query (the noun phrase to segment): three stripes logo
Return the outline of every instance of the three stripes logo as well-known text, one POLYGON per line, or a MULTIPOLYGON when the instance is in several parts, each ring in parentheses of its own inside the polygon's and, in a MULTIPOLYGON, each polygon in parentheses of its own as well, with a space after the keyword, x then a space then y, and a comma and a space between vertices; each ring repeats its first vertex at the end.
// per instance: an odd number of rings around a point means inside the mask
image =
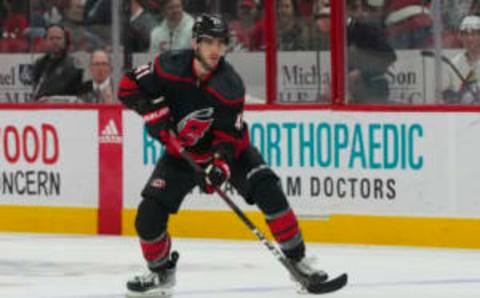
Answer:
POLYGON ((119 132, 114 120, 110 119, 101 132, 100 135, 99 140, 100 138, 100 143, 104 143, 117 144, 122 143, 122 137, 119 132))

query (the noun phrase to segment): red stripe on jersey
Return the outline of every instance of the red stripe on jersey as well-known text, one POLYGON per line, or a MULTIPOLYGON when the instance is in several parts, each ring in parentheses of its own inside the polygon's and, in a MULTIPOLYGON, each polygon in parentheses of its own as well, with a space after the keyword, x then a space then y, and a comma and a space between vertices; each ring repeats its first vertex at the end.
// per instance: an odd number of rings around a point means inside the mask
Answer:
POLYGON ((213 88, 211 86, 207 86, 209 87, 206 87, 206 90, 216 98, 223 103, 227 105, 236 105, 244 103, 245 98, 243 97, 236 99, 227 99, 213 88))
POLYGON ((171 80, 176 81, 191 83, 193 83, 195 82, 194 78, 184 77, 182 77, 170 74, 164 71, 161 66, 158 60, 160 59, 156 58, 155 61, 155 70, 158 76, 171 80))
POLYGON ((119 89, 118 92, 118 97, 125 97, 141 95, 141 93, 137 90, 127 90, 119 89))
POLYGON ((242 138, 236 138, 231 135, 219 130, 215 130, 212 132, 215 138, 214 139, 212 143, 213 145, 217 145, 221 143, 225 142, 233 144, 235 149, 234 156, 237 157, 248 147, 250 142, 248 130, 245 130, 243 134, 242 138))
POLYGON ((275 239, 279 242, 287 241, 291 239, 299 233, 299 229, 296 217, 291 208, 289 211, 273 219, 267 220, 267 223, 275 239))
POLYGON ((135 90, 139 88, 138 84, 132 79, 127 75, 124 75, 121 80, 119 84, 119 89, 126 90, 135 90))
POLYGON ((140 243, 144 257, 148 261, 155 261, 164 258, 168 256, 170 252, 171 242, 170 236, 166 233, 164 238, 154 242, 148 242, 140 239, 140 243))

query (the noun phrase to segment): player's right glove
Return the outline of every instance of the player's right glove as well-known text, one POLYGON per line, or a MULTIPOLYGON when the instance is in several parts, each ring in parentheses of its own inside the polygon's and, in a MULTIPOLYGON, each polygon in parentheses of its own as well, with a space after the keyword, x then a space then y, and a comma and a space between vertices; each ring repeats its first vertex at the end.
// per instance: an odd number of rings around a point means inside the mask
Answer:
POLYGON ((169 110, 165 106, 165 108, 148 113, 144 114, 143 116, 148 133, 154 138, 158 139, 165 147, 167 153, 174 156, 179 157, 184 148, 181 142, 176 134, 168 128, 167 121, 165 121, 169 115, 169 110))

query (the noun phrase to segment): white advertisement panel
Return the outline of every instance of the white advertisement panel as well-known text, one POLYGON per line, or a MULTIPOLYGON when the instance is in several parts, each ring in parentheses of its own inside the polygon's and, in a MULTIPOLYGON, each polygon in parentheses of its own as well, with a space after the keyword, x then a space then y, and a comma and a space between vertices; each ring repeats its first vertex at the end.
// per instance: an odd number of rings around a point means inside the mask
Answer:
MULTIPOLYGON (((479 217, 480 205, 474 197, 480 192, 480 184, 475 181, 480 172, 475 165, 480 162, 478 151, 480 143, 475 136, 480 134, 478 115, 465 113, 418 113, 398 112, 386 113, 315 111, 247 111, 245 116, 250 125, 251 141, 260 151, 266 160, 279 175, 291 203, 302 217, 320 217, 335 213, 351 214, 453 217, 479 217)), ((140 117, 126 111, 125 118, 124 207, 135 208, 140 200, 139 194, 154 167, 154 162, 161 152, 160 146, 145 134, 140 117)), ((184 203, 185 209, 226 209, 221 199, 199 194, 195 191, 184 203)), ((244 208, 248 208, 239 197, 237 201, 244 208)), ((227 188, 227 193, 236 195, 227 188)))
POLYGON ((32 95, 32 73, 34 58, 34 56, 30 54, 9 54, 5 55, 0 55, 0 65, 2 65, 0 72, 0 102, 16 103, 21 102, 30 102, 32 95))
POLYGON ((0 115, 0 205, 7 205, 98 207, 98 111, 64 110, 1 110, 0 115))

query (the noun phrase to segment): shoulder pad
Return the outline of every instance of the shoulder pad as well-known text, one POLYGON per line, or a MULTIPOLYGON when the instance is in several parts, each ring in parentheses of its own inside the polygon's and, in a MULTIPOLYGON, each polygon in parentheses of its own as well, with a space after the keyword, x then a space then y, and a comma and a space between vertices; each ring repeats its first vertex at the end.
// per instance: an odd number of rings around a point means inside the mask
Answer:
POLYGON ((219 99, 229 104, 241 104, 244 102, 245 92, 245 87, 243 81, 240 76, 228 62, 224 61, 223 65, 210 81, 209 87, 212 88, 217 98, 220 97, 219 99))
POLYGON ((191 76, 191 65, 193 57, 193 52, 190 50, 179 50, 175 51, 169 51, 162 54, 157 57, 155 61, 155 67, 157 74, 161 77, 176 78, 192 80, 194 79, 191 76))

